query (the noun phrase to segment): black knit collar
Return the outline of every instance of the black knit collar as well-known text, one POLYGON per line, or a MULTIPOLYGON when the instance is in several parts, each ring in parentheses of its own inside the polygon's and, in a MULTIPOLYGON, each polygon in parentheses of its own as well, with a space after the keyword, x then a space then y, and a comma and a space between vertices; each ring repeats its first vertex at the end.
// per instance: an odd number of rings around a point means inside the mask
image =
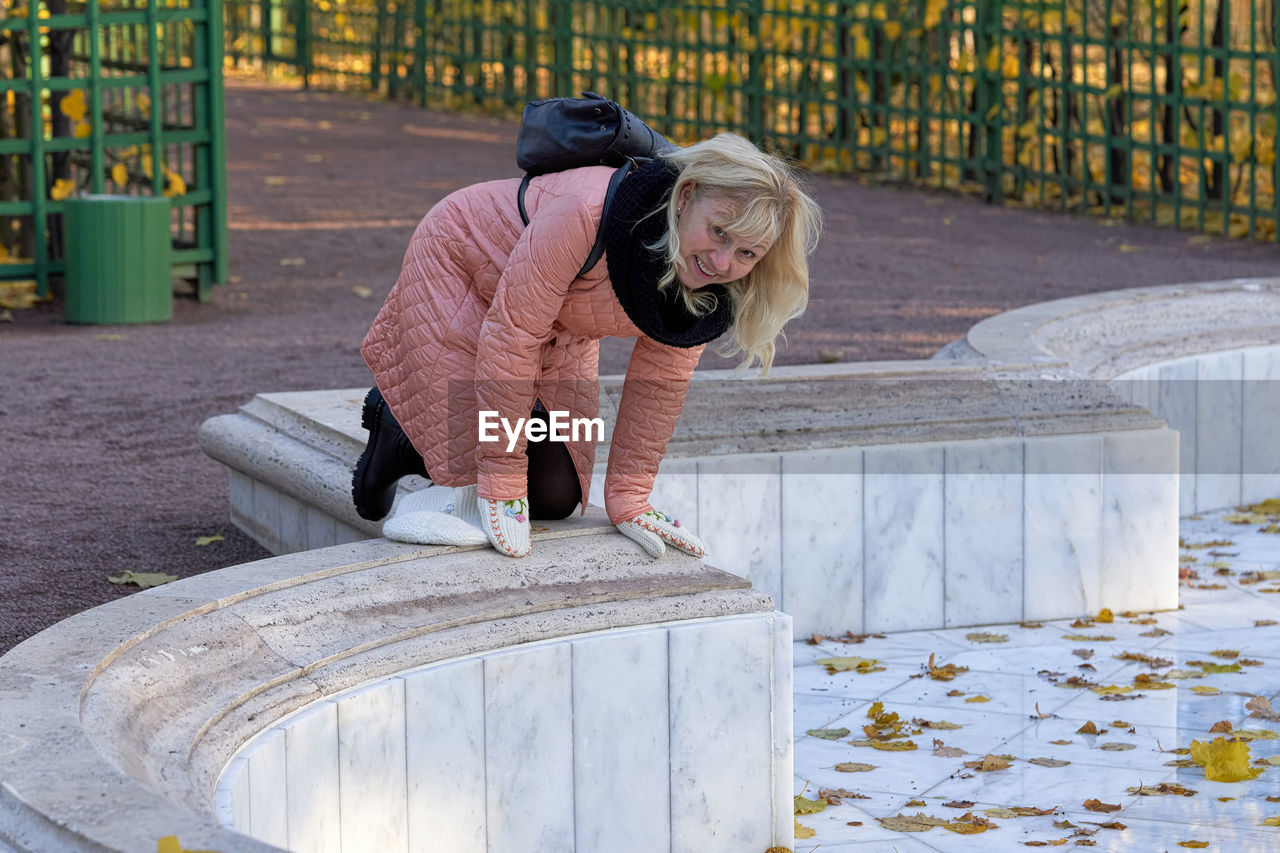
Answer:
POLYGON ((669 199, 679 172, 665 160, 655 159, 632 170, 621 183, 602 226, 608 270, 614 292, 628 317, 646 336, 666 345, 687 348, 707 343, 722 335, 731 323, 731 297, 722 285, 709 285, 705 289, 717 296, 717 307, 710 313, 699 317, 690 313, 673 286, 660 292, 656 285, 666 269, 666 260, 648 247, 664 237, 667 218, 660 212, 649 216, 669 199))

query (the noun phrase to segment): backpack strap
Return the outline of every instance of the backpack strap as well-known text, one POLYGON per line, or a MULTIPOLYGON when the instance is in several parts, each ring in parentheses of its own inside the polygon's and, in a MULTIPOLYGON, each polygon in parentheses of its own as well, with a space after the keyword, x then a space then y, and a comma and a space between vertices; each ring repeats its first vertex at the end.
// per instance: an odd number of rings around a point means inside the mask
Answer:
MULTIPOLYGON (((635 165, 635 161, 629 158, 614 171, 608 186, 602 211, 601 219, 591 251, 583 267, 577 272, 576 279, 584 276, 596 266, 604 252, 603 227, 618 189, 623 180, 635 165)), ((524 196, 532 178, 526 173, 521 182, 517 196, 517 202, 522 221, 527 227, 529 220, 524 196)))

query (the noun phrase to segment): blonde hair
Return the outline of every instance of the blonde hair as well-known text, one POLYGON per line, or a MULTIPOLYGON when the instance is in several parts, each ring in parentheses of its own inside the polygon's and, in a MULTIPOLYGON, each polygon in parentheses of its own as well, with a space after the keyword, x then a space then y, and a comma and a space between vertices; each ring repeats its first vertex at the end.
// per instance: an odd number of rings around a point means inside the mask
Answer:
POLYGON ((693 185, 693 193, 732 200, 739 211, 731 222, 721 224, 725 231, 750 243, 770 243, 770 247, 745 277, 725 285, 731 299, 732 337, 719 347, 719 353, 727 357, 745 353, 740 369, 759 362, 766 375, 775 357, 775 342, 787 322, 803 313, 808 301, 808 255, 814 250, 821 228, 821 210, 800 185, 794 169, 778 158, 761 151, 746 139, 729 132, 662 156, 680 171, 664 213, 667 221, 666 236, 651 248, 667 257, 668 269, 658 284, 659 289, 677 287, 687 309, 700 316, 714 311, 718 298, 712 293, 683 287, 678 277, 685 269, 677 235, 676 207, 685 186, 693 185))

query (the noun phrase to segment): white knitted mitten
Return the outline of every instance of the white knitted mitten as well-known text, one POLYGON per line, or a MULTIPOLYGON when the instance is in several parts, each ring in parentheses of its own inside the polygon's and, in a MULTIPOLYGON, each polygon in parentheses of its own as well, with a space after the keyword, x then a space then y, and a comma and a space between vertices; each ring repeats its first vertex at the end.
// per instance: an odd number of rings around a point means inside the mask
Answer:
POLYGON ((696 557, 705 557, 707 552, 704 543, 695 535, 681 526, 679 521, 659 511, 651 510, 640 515, 629 521, 615 525, 619 531, 639 544, 654 558, 660 558, 665 552, 664 542, 696 557))
POLYGON ((528 498, 512 500, 493 500, 480 497, 476 501, 481 518, 481 523, 489 542, 500 552, 512 557, 522 557, 531 553, 531 526, 528 515, 528 498))
POLYGON ((397 501, 392 514, 382 526, 383 537, 397 541, 433 545, 484 545, 489 540, 484 532, 476 502, 477 487, 473 485, 459 488, 452 488, 435 485, 405 496, 397 501))

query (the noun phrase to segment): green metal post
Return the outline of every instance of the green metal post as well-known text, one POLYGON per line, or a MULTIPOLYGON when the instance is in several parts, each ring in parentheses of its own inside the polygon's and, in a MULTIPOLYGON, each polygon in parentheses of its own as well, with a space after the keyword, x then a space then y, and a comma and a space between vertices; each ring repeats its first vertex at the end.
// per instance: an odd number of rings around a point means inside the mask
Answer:
MULTIPOLYGON (((224 45, 222 28, 219 24, 222 18, 222 0, 207 0, 209 9, 207 28, 209 59, 208 105, 209 125, 208 155, 212 198, 209 203, 208 215, 212 221, 213 271, 212 275, 213 283, 224 284, 229 280, 229 258, 227 212, 225 113, 222 63, 216 59, 223 55, 224 45)), ((202 301, 209 298, 208 288, 202 281, 199 297, 202 301)))
POLYGON ((556 96, 572 95, 573 75, 573 13, 571 0, 552 0, 555 54, 553 62, 556 96))
POLYGON ((105 191, 104 135, 103 120, 100 47, 98 33, 100 14, 99 0, 88 0, 86 7, 87 28, 85 34, 88 44, 88 52, 91 71, 88 89, 88 112, 91 122, 90 149, 91 166, 90 191, 96 195, 105 191))
POLYGON ((998 202, 1002 197, 1001 176, 1003 160, 1002 131, 1002 71, 1000 61, 994 71, 986 66, 994 48, 998 61, 1002 54, 1002 0, 979 0, 977 7, 977 22, 978 68, 977 83, 979 87, 977 103, 978 111, 976 118, 983 130, 983 143, 979 150, 984 186, 984 197, 989 202, 998 202))
POLYGON ((747 103, 747 136, 758 143, 763 140, 764 134, 763 102, 764 94, 762 67, 763 52, 760 43, 761 34, 760 27, 763 12, 762 5, 764 0, 751 0, 747 13, 747 29, 750 39, 747 74, 744 84, 744 93, 747 103))
POLYGON ((295 28, 295 65, 301 69, 304 88, 309 88, 312 74, 314 69, 313 62, 313 49, 311 35, 311 7, 310 0, 297 0, 297 16, 295 28))
POLYGON ((414 12, 415 29, 414 44, 414 56, 412 74, 412 84, 414 95, 421 106, 425 106, 427 101, 426 55, 427 27, 426 0, 414 0, 415 7, 414 12))
POLYGON ((27 20, 31 89, 30 147, 33 205, 31 225, 34 244, 33 259, 36 266, 37 293, 43 298, 49 294, 48 250, 46 232, 48 212, 48 190, 46 186, 43 107, 43 54, 39 29, 38 0, 30 0, 27 20))

